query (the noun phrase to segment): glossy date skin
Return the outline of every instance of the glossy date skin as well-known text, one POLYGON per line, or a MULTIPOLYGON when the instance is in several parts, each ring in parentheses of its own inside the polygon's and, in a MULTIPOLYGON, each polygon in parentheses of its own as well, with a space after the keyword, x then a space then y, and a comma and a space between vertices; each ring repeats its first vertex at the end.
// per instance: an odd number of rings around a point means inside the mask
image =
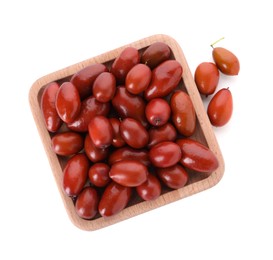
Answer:
POLYGON ((99 75, 98 75, 93 84, 93 94, 96 99, 100 102, 104 103, 108 102, 114 97, 116 88, 116 80, 113 74, 108 72, 103 72, 99 75))
POLYGON ((171 51, 168 45, 162 42, 156 42, 152 44, 142 53, 141 60, 142 63, 147 65, 148 66, 152 69, 154 68, 164 61, 170 58, 171 51))
POLYGON ((197 66, 194 76, 195 82, 200 93, 204 95, 210 95, 214 93, 219 82, 220 75, 219 71, 217 67, 214 63, 210 62, 204 62, 200 64, 197 66))
POLYGON ((107 217, 115 215, 122 211, 127 205, 131 196, 132 191, 132 187, 125 187, 119 184, 112 181, 106 188, 102 196, 98 206, 99 212, 103 217, 107 217))
POLYGON ((163 168, 172 166, 176 164, 181 158, 181 150, 179 146, 175 143, 173 142, 166 141, 158 144, 152 147, 149 152, 149 157, 152 164, 156 167, 163 168))
POLYGON ((55 135, 51 140, 52 144, 52 148, 55 153, 61 156, 69 156, 78 153, 83 147, 83 138, 80 134, 72 132, 63 132, 65 133, 60 133, 55 135))
POLYGON ((98 187, 105 187, 110 181, 111 180, 109 176, 110 167, 107 164, 103 163, 94 163, 90 168, 88 174, 90 182, 94 185, 98 187))
POLYGON ((96 215, 98 211, 98 207, 99 197, 97 192, 94 188, 90 187, 85 187, 78 196, 76 201, 75 206, 76 212, 78 216, 84 219, 89 219, 87 220, 93 219, 96 215))
POLYGON ((188 94, 182 91, 178 91, 173 94, 171 98, 170 103, 172 114, 172 120, 178 132, 183 135, 187 137, 191 136, 194 132, 196 127, 196 114, 191 100, 188 94))
POLYGON ((109 153, 109 147, 105 148, 99 148, 95 146, 90 137, 89 134, 87 134, 84 141, 84 149, 86 154, 90 161, 94 163, 102 161, 107 158, 107 157, 109 153))
POLYGON ((113 130, 112 125, 110 121, 107 117, 101 116, 95 116, 90 122, 88 126, 88 129, 89 135, 92 141, 96 147, 101 148, 105 148, 111 145, 112 144, 113 136, 113 130))
POLYGON ((177 136, 177 132, 175 128, 172 124, 168 123, 160 127, 156 127, 149 129, 148 134, 149 132, 149 139, 148 148, 150 148, 155 145, 161 142, 166 141, 173 141, 175 140, 177 136))
POLYGON ((181 165, 177 164, 176 165, 166 168, 159 168, 157 169, 157 173, 160 178, 167 187, 174 189, 178 189, 183 187, 187 184, 189 177, 188 173, 186 171, 181 165))
POLYGON ((103 64, 92 64, 82 69, 73 75, 70 81, 70 82, 74 84, 78 91, 81 99, 82 100, 88 97, 92 94, 92 86, 94 82, 94 81, 97 77, 99 75, 103 72, 107 72, 108 71, 107 67, 103 64))
POLYGON ((108 103, 102 103, 96 100, 94 96, 91 96, 82 101, 81 108, 80 112, 76 119, 72 122, 67 124, 68 128, 74 131, 79 132, 87 132, 88 130, 88 124, 90 123, 91 119, 95 117, 97 115, 107 116, 110 110, 110 104, 108 103))
POLYGON ((65 192, 68 196, 75 196, 79 195, 79 194, 83 188, 86 182, 88 173, 89 165, 89 161, 85 154, 77 154, 70 158, 67 163, 64 169, 63 174, 64 174, 63 179, 63 188, 65 192))
POLYGON ((240 64, 238 59, 233 53, 226 49, 221 47, 215 47, 217 48, 213 48, 212 55, 217 67, 223 74, 234 76, 234 75, 238 75, 240 70, 240 64))
POLYGON ((150 69, 147 65, 143 64, 137 64, 129 71, 126 77, 125 84, 125 86, 128 92, 129 92, 136 95, 139 94, 145 90, 148 86, 151 80, 152 73, 150 69))
POLYGON ((224 88, 220 90, 219 90, 213 97, 209 103, 207 110, 208 115, 211 123, 214 126, 219 127, 223 126, 227 124, 231 118, 233 110, 233 100, 232 95, 229 89, 224 88))
POLYGON ((170 117, 171 111, 170 107, 167 101, 161 98, 155 98, 148 102, 148 103, 145 109, 145 111, 146 117, 149 123, 154 126, 161 126, 165 124, 166 124, 170 117))
POLYGON ((126 143, 133 148, 139 149, 144 147, 148 144, 149 138, 148 132, 140 122, 134 119, 130 118, 125 118, 120 124, 120 132, 121 136, 126 143))
POLYGON ((115 110, 119 115, 120 117, 125 118, 129 117, 134 119, 139 120, 144 127, 147 127, 148 123, 145 114, 145 108, 146 104, 143 98, 139 96, 134 95, 128 92, 124 86, 121 86, 117 88, 116 93, 113 99, 112 100, 112 104, 115 110))
POLYGON ((202 172, 207 173, 212 172, 217 169, 219 165, 217 157, 214 154, 210 149, 201 143, 195 140, 187 138, 188 139, 178 139, 176 142, 180 148, 182 153, 182 156, 180 162, 183 166, 189 169, 194 170, 198 172, 202 172))
POLYGON ((148 152, 146 149, 134 149, 130 147, 126 146, 118 149, 111 153, 108 160, 108 164, 111 165, 112 165, 117 162, 124 160, 134 160, 138 161, 147 166, 151 165, 150 164, 150 162, 148 152))
POLYGON ((149 86, 145 91, 144 95, 146 100, 150 100, 154 98, 163 97, 167 96, 169 94, 176 88, 179 83, 180 82, 183 71, 181 64, 175 60, 167 60, 162 63, 155 68, 152 72, 152 78, 151 82, 149 86))
POLYGON ((120 120, 119 120, 116 118, 111 118, 109 119, 113 129, 113 134, 112 145, 117 148, 124 146, 126 144, 122 137, 121 138, 120 129, 120 120))
POLYGON ((56 109, 59 116, 65 123, 70 123, 75 120, 75 118, 79 115, 81 107, 81 102, 78 90, 76 88, 72 83, 68 82, 64 82, 60 87, 57 93, 56 98, 56 109))
POLYGON ((134 187, 138 186, 143 183, 147 180, 148 172, 147 168, 145 165, 138 161, 134 160, 124 160, 117 162, 112 165, 109 174, 110 178, 117 183, 126 187, 134 187))
POLYGON ((160 182, 157 177, 151 174, 148 174, 147 180, 145 182, 140 185, 136 187, 137 194, 144 200, 146 201, 153 200, 157 199, 160 195, 161 193, 161 186, 160 182))
POLYGON ((56 96, 59 89, 59 84, 55 82, 52 82, 47 85, 44 90, 41 99, 41 108, 44 120, 48 131, 55 133, 60 127, 62 123, 62 121, 57 112, 55 102, 56 104, 56 96))
POLYGON ((131 69, 137 64, 139 63, 140 59, 140 57, 137 49, 133 47, 126 47, 114 61, 111 68, 111 73, 113 73, 116 78, 118 83, 122 85, 125 81, 126 76, 131 69))

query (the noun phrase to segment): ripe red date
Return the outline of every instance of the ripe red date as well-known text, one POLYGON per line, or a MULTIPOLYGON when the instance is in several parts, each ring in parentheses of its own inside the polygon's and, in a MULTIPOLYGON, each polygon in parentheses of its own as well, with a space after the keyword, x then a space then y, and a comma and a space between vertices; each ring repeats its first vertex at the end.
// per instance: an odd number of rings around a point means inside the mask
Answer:
POLYGON ((75 205, 76 212, 78 216, 84 219, 91 219, 95 217, 98 211, 98 207, 99 197, 96 190, 94 188, 90 187, 87 187, 83 189, 77 198, 75 205))
POLYGON ((126 118, 121 122, 120 127, 120 132, 121 136, 126 143, 133 148, 141 148, 147 145, 149 140, 149 136, 147 130, 142 126, 140 122, 134 119, 130 118, 126 118))
POLYGON ((41 99, 41 108, 45 123, 48 130, 48 131, 52 132, 56 132, 60 127, 62 123, 62 121, 57 112, 56 107, 56 96, 59 89, 59 87, 58 83, 54 82, 52 82, 46 86, 43 92, 41 99))
POLYGON ((188 181, 189 177, 188 173, 186 171, 181 165, 177 164, 176 165, 166 168, 159 168, 157 169, 157 173, 160 178, 167 187, 174 189, 178 189, 184 187, 188 181))
POLYGON ((177 91, 172 95, 170 103, 171 107, 172 115, 172 120, 178 132, 183 135, 188 137, 192 135, 194 133, 196 126, 196 113, 189 95, 182 91, 177 91))
POLYGON ((229 89, 228 89, 222 88, 224 89, 219 90, 213 97, 209 103, 207 111, 210 121, 213 126, 219 127, 223 126, 228 123, 232 115, 233 109, 233 101, 231 93, 229 89))
POLYGON ((94 163, 102 161, 107 158, 109 152, 109 148, 99 148, 95 146, 90 137, 88 133, 85 138, 84 145, 84 149, 86 154, 90 161, 94 163))
POLYGON ((148 103, 145 110, 146 117, 149 123, 154 126, 160 126, 164 125, 168 121, 170 117, 171 111, 170 107, 167 101, 161 98, 155 98, 148 102, 148 103))
POLYGON ((98 187, 103 187, 107 185, 110 181, 111 180, 109 176, 110 167, 107 164, 103 163, 94 163, 90 168, 88 173, 89 179, 91 183, 98 187))
POLYGON ((77 133, 71 132, 63 132, 65 133, 60 133, 55 135, 52 139, 52 148, 55 153, 62 156, 69 156, 79 152, 83 147, 83 139, 81 135, 77 133))
POLYGON ((154 175, 150 174, 148 174, 147 180, 143 183, 136 187, 136 190, 138 194, 143 200, 147 201, 156 199, 160 196, 161 192, 161 185, 159 180, 154 175))
POLYGON ((152 69, 154 68, 164 61, 169 59, 171 52, 171 51, 168 45, 162 42, 156 42, 152 44, 143 52, 143 53, 141 57, 141 62, 145 64, 151 68, 152 69))
POLYGON ((115 93, 116 87, 116 80, 113 74, 108 72, 103 72, 96 78, 93 84, 93 94, 94 96, 98 101, 103 103, 108 102, 113 98, 115 93))
POLYGON ((117 214, 125 208, 128 203, 131 196, 132 190, 133 189, 129 187, 125 187, 113 181, 105 189, 98 206, 99 212, 103 217, 108 217, 117 214))
POLYGON ((151 82, 149 86, 146 90, 145 92, 145 96, 146 100, 150 100, 154 98, 163 97, 167 96, 169 94, 176 88, 179 83, 180 82, 183 71, 182 67, 178 61, 174 60, 167 60, 162 63, 155 68, 152 72, 152 78, 151 82))
POLYGON ((103 116, 95 116, 90 122, 88 126, 88 129, 89 135, 92 141, 96 147, 101 148, 105 148, 111 145, 113 138, 113 130, 112 125, 109 120, 109 119, 103 116))
POLYGON ((70 158, 67 163, 64 169, 63 186, 63 188, 65 192, 68 196, 78 196, 84 186, 87 179, 89 164, 88 158, 87 158, 85 154, 77 154, 70 158))
POLYGON ((217 169, 219 165, 217 158, 214 154, 209 148, 197 141, 192 139, 178 139, 176 142, 180 148, 182 152, 182 156, 180 161, 183 166, 190 169, 200 172, 211 172, 217 169))
POLYGON ((78 91, 74 85, 72 83, 68 82, 64 82, 60 87, 57 93, 56 100, 56 109, 60 118, 66 123, 70 123, 75 120, 75 119, 78 115, 80 113, 81 105, 80 97, 78 91))
POLYGON ((134 187, 138 186, 147 180, 148 171, 146 166, 140 162, 133 160, 123 160, 113 164, 110 170, 109 175, 111 179, 117 183, 126 187, 134 187))
POLYGON ((166 142, 162 142, 152 147, 149 152, 149 157, 152 164, 156 167, 163 168, 172 166, 176 164, 181 158, 181 152, 180 148, 176 143, 167 141, 166 142))
POLYGON ((152 73, 149 67, 143 64, 137 64, 129 71, 126 77, 125 85, 128 92, 132 93, 133 94, 139 94, 145 90, 148 86, 151 80, 151 77, 152 73))

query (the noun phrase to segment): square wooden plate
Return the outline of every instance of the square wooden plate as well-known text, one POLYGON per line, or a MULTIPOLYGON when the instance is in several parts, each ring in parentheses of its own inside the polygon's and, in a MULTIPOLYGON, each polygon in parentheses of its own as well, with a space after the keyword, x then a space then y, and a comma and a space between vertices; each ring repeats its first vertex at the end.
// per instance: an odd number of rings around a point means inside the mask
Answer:
POLYGON ((53 173, 58 188, 68 214, 72 222, 81 229, 86 230, 96 230, 159 207, 186 197, 212 187, 219 182, 224 172, 224 161, 218 144, 211 125, 208 118, 201 98, 196 86, 182 50, 177 42, 172 38, 166 35, 159 34, 148 37, 105 53, 78 63, 45 76, 37 80, 32 86, 29 93, 29 100, 31 109, 53 173), (151 201, 133 200, 130 205, 117 215, 107 218, 99 217, 93 220, 85 220, 78 217, 75 211, 71 198, 67 197, 63 191, 62 186, 62 181, 64 161, 53 152, 51 148, 51 137, 45 126, 40 108, 40 102, 42 93, 45 86, 52 81, 57 81, 61 82, 65 80, 69 80, 72 75, 81 69, 91 64, 98 63, 103 63, 109 66, 125 47, 132 46, 136 48, 141 52, 150 45, 158 41, 166 43, 172 51, 172 58, 180 62, 183 68, 183 73, 181 82, 178 86, 188 93, 194 105, 197 116, 197 126, 196 131, 192 138, 197 140, 208 146, 214 153, 217 157, 219 162, 219 168, 215 171, 209 174, 190 172, 190 182, 184 187, 177 190, 164 190, 162 195, 158 199, 151 201))

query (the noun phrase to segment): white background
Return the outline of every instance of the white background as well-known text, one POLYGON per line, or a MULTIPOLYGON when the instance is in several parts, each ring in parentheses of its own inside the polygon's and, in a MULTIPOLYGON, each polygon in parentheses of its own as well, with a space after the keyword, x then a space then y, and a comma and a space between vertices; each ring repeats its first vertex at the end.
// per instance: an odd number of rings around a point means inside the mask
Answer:
POLYGON ((272 30, 273 18, 269 0, 249 1, 232 0, 228 1, 213 0, 201 1, 105 1, 11 1, 0 2, 0 120, 1 124, 0 147, 1 158, 0 185, 0 259, 188 259, 273 259, 273 216, 272 123, 272 65, 273 51, 272 30), (223 179, 213 188, 182 200, 100 230, 93 232, 84 232, 74 226, 68 218, 60 197, 28 104, 28 92, 33 82, 44 75, 112 49, 157 33, 168 34, 177 40, 184 52, 193 73, 199 63, 212 60, 210 44, 221 37, 226 39, 218 44, 231 50, 240 58, 241 70, 237 77, 222 77, 218 88, 229 87, 233 94, 234 102, 234 114, 229 124, 220 129, 214 129, 225 160, 226 167, 223 179))

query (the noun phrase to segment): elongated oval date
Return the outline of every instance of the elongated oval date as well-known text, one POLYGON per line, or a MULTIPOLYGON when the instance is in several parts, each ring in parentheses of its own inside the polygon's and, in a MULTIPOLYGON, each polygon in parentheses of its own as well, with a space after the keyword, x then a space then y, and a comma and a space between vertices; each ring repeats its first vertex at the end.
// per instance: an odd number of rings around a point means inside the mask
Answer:
POLYGON ((213 126, 219 127, 223 126, 228 123, 232 115, 233 109, 233 102, 232 95, 229 89, 224 88, 220 90, 213 96, 213 97, 209 103, 207 111, 210 121, 213 126))
POLYGON ((118 83, 121 84, 125 82, 125 79, 127 74, 135 65, 139 63, 140 59, 140 56, 137 49, 133 47, 126 47, 114 61, 111 68, 111 73, 113 73, 116 78, 118 83))
POLYGON ((72 76, 71 80, 70 81, 74 84, 78 91, 82 100, 86 98, 92 94, 92 88, 94 81, 97 77, 97 76, 103 72, 107 72, 108 71, 107 67, 103 64, 97 63, 99 64, 93 64, 86 67, 80 70, 72 76))
POLYGON ((168 45, 162 42, 156 42, 152 44, 151 44, 143 53, 141 57, 141 62, 145 64, 151 68, 152 69, 154 68, 164 61, 168 60, 170 57, 171 51, 168 45))
POLYGON ((200 93, 204 95, 209 95, 214 93, 218 84, 220 76, 219 70, 215 64, 211 62, 203 62, 197 66, 194 76, 195 82, 200 93))
POLYGON ((111 118, 109 119, 113 129, 113 134, 112 145, 117 148, 124 146, 126 144, 122 137, 121 138, 120 131, 120 120, 119 120, 116 118, 111 118))
POLYGON ((140 122, 134 119, 130 118, 126 118, 121 122, 120 127, 120 132, 121 136, 126 143, 133 148, 139 149, 144 147, 148 144, 149 138, 148 132, 140 122))
POLYGON ((94 163, 90 168, 88 174, 90 182, 94 185, 98 187, 103 187, 107 185, 110 181, 111 180, 109 176, 110 167, 107 164, 103 163, 94 163))
POLYGON ((156 167, 163 168, 172 166, 176 164, 181 158, 181 150, 179 146, 176 143, 167 141, 166 142, 162 142, 152 147, 149 152, 149 157, 152 164, 156 167))
POLYGON ((107 217, 115 215, 122 211, 127 205, 130 199, 132 191, 132 188, 123 186, 113 181, 105 189, 98 206, 99 212, 103 217, 107 217))
POLYGON ((68 196, 75 196, 79 195, 85 184, 87 179, 89 166, 89 161, 85 154, 77 154, 70 158, 67 163, 64 169, 63 174, 64 174, 63 179, 63 188, 65 192, 68 196))
POLYGON ((171 98, 170 103, 172 114, 172 120, 178 132, 183 135, 187 137, 191 136, 194 132, 196 127, 196 115, 194 107, 189 95, 182 91, 178 91, 173 94, 171 98))
POLYGON ((94 96, 98 101, 103 103, 108 102, 113 98, 115 93, 116 87, 116 80, 113 74, 109 72, 102 72, 95 80, 93 84, 93 94, 94 96))
POLYGON ((187 138, 185 139, 178 139, 176 142, 180 148, 182 152, 182 156, 180 161, 183 166, 190 169, 200 172, 211 172, 217 169, 219 165, 217 157, 214 154, 210 149, 201 143, 197 141, 192 139, 187 138))
POLYGON ((155 68, 152 72, 152 78, 151 82, 149 86, 145 91, 144 95, 146 99, 146 100, 150 100, 154 98, 163 97, 164 97, 171 93, 178 85, 181 79, 181 78, 183 71, 182 67, 178 61, 174 60, 167 60, 162 63, 155 68))
POLYGON ((215 47, 217 48, 213 48, 212 55, 217 67, 223 74, 230 75, 235 76, 233 75, 238 75, 240 70, 240 64, 238 58, 230 51, 224 48, 220 47, 215 47))
POLYGON ((41 99, 41 109, 46 126, 47 130, 54 133, 55 132, 59 129, 62 123, 62 121, 57 112, 56 107, 56 96, 59 89, 59 84, 55 82, 52 82, 47 85, 44 90, 41 99))
POLYGON ((52 143, 52 148, 55 153, 62 156, 69 156, 77 153, 82 150, 83 146, 84 143, 83 138, 80 134, 72 132, 66 132, 62 133, 59 133, 54 136, 51 141, 52 143))
POLYGON ((64 122, 69 123, 73 122, 79 114, 80 112, 81 106, 81 102, 78 90, 76 88, 72 83, 68 82, 64 82, 60 87, 57 93, 56 100, 56 109, 60 118, 64 121, 64 122))
POLYGON ((160 178, 164 184, 170 188, 174 189, 178 189, 184 187, 188 181, 189 177, 188 173, 186 171, 181 165, 177 164, 175 165, 170 167, 164 168, 159 168, 157 169, 157 173, 160 178))
POLYGON ((147 168, 145 165, 138 161, 132 160, 124 160, 122 161, 116 162, 116 163, 112 165, 109 174, 110 178, 117 183, 124 186, 129 187, 135 187, 141 184, 147 180, 148 172, 147 168))
POLYGON ((72 122, 67 124, 68 128, 71 130, 78 132, 87 132, 88 130, 88 124, 90 123, 91 119, 95 117, 96 115, 107 116, 110 110, 110 104, 108 103, 102 103, 96 100, 94 96, 91 96, 82 101, 81 108, 80 112, 76 119, 72 122))
POLYGON ((149 130, 149 139, 148 148, 150 148, 155 145, 161 142, 166 141, 174 141, 176 138, 177 137, 177 133, 175 128, 172 124, 168 123, 166 123, 166 124, 160 127, 154 127, 150 129, 149 130))
POLYGON ((89 135, 92 141, 96 147, 101 148, 105 148, 111 145, 113 138, 113 130, 112 125, 109 120, 109 119, 103 116, 95 116, 90 122, 88 126, 88 129, 89 135))
POLYGON ((157 199, 160 195, 161 193, 161 186, 160 182, 157 177, 151 174, 148 174, 147 180, 143 183, 136 187, 136 190, 138 194, 142 199, 146 201, 153 200, 157 199))
POLYGON ((134 160, 138 161, 147 166, 151 165, 150 164, 150 162, 148 152, 146 149, 134 149, 130 147, 126 146, 127 147, 123 147, 116 150, 111 153, 108 159, 108 164, 111 165, 112 165, 117 162, 124 160, 134 160))
POLYGON ((112 100, 112 104, 114 108, 120 117, 125 118, 129 117, 137 120, 141 122, 141 123, 145 128, 148 125, 147 120, 145 114, 145 108, 146 104, 144 100, 141 96, 134 95, 128 92, 124 86, 121 86, 117 88, 116 93, 113 99, 112 100))
POLYGON ((151 80, 152 73, 150 69, 147 65, 141 64, 137 64, 129 71, 126 77, 125 84, 127 91, 129 91, 131 93, 136 95, 139 94, 145 90, 148 86, 151 80))
POLYGON ((94 188, 90 187, 85 187, 78 196, 76 201, 75 206, 76 212, 78 216, 84 219, 93 219, 96 215, 98 211, 98 207, 99 197, 97 192, 94 188))
POLYGON ((84 141, 84 149, 87 156, 90 160, 91 161, 94 163, 102 161, 107 158, 107 157, 109 153, 109 147, 105 148, 99 148, 95 146, 90 137, 89 134, 87 134, 84 141))

